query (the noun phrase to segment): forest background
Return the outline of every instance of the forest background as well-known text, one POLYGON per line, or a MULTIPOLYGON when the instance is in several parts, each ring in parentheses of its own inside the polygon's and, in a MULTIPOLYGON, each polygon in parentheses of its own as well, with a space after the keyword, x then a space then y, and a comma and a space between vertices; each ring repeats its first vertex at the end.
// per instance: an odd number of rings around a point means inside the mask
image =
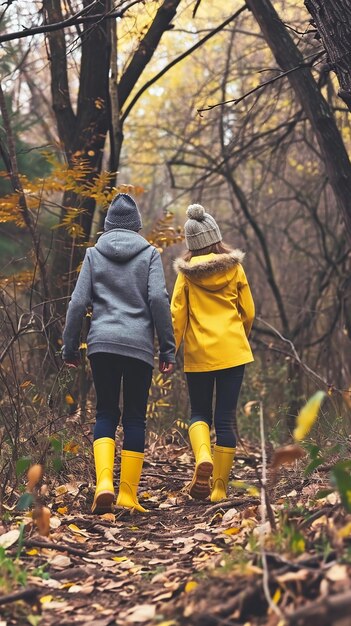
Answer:
MULTIPOLYGON (((279 443, 288 440, 300 406, 319 388, 328 393, 315 439, 320 447, 337 444, 347 450, 350 432, 350 398, 351 280, 350 276, 351 170, 347 154, 351 144, 348 91, 342 91, 310 13, 302 1, 253 2, 216 2, 181 0, 118 2, 60 0, 3 3, 0 25, 1 120, 0 237, 0 396, 1 500, 31 461, 47 462, 59 472, 68 462, 71 472, 91 461, 90 450, 76 444, 89 434, 94 418, 91 377, 85 356, 86 341, 82 338, 82 364, 76 375, 62 368, 59 352, 66 307, 86 248, 96 242, 108 204, 116 191, 129 191, 142 209, 145 236, 161 250, 170 294, 174 283, 173 259, 184 250, 182 228, 188 203, 200 202, 217 218, 226 242, 245 251, 245 265, 258 313, 251 338, 256 362, 248 368, 238 413, 241 435, 255 443, 259 437, 258 411, 247 402, 262 402, 269 441, 279 443)), ((168 381, 155 372, 148 411, 150 441, 164 440, 170 432, 185 437, 189 410, 180 358, 176 374, 168 381)))
POLYGON ((8 0, 0 4, 0 602, 7 623, 36 625, 144 623, 148 626, 243 624, 274 626, 347 626, 351 609, 351 428, 351 284, 350 261, 351 229, 351 0, 239 0, 211 2, 207 0, 8 0), (161 251, 169 294, 175 281, 173 261, 184 249, 183 227, 187 205, 198 201, 219 221, 225 242, 246 252, 244 264, 258 311, 251 337, 255 360, 247 369, 238 409, 240 441, 227 500, 215 504, 190 500, 186 487, 193 469, 187 435, 189 406, 180 353, 174 376, 166 378, 155 369, 148 408, 148 447, 139 493, 150 512, 146 517, 123 511, 100 517, 89 515, 93 492, 92 427, 94 420, 94 392, 85 350, 90 311, 84 321, 81 342, 81 366, 76 370, 65 368, 60 355, 66 308, 87 247, 96 244, 110 200, 121 190, 135 196, 143 216, 143 235, 161 251))

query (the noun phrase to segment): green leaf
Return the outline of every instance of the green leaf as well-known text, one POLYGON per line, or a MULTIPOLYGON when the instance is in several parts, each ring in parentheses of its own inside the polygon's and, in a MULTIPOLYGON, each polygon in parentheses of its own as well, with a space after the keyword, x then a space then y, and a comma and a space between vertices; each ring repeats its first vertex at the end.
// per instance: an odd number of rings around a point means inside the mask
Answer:
POLYGON ((52 460, 52 464, 54 469, 57 473, 62 469, 63 463, 61 459, 57 457, 52 460))
POLYGON ((324 459, 322 458, 314 458, 308 465, 305 469, 304 471, 304 475, 306 476, 313 472, 316 468, 324 463, 324 459))
POLYGON ((31 463, 31 459, 28 457, 22 457, 17 460, 16 465, 16 475, 17 477, 21 476, 24 472, 28 470, 31 463))
POLYGON ((339 461, 334 467, 331 472, 332 477, 335 482, 341 498, 342 503, 347 511, 351 513, 351 461, 339 461))
POLYGON ((316 499, 320 499, 325 498, 329 495, 335 492, 334 491, 333 489, 320 489, 315 496, 316 499))
POLYGON ((61 453, 62 451, 62 439, 58 439, 57 437, 53 437, 50 439, 50 443, 53 450, 57 453, 61 453))
POLYGON ((309 443, 307 443, 303 445, 307 450, 310 456, 311 460, 315 459, 318 457, 319 453, 321 450, 319 446, 315 444, 309 443))
POLYGON ((31 614, 33 615, 28 615, 26 618, 30 625, 32 626, 39 626, 39 625, 43 618, 43 616, 37 615, 31 614))
POLYGON ((20 497, 16 506, 17 511, 18 510, 24 510, 30 508, 30 507, 33 503, 33 495, 29 493, 26 492, 20 497))

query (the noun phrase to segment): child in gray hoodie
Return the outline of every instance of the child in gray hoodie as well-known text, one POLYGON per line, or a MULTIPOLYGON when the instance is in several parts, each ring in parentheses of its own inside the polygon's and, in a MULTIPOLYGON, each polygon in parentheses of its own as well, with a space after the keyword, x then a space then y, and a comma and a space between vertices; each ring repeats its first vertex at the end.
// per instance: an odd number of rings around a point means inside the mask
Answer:
POLYGON ((94 247, 88 248, 68 308, 63 338, 63 358, 67 365, 77 366, 79 362, 79 347, 82 322, 88 306, 92 307, 93 312, 87 342, 96 395, 96 422, 94 430, 94 454, 96 474, 96 487, 92 512, 99 514, 111 511, 114 498, 113 475, 115 448, 115 432, 120 419, 119 399, 121 383, 123 379, 123 404, 122 423, 124 435, 121 462, 120 482, 117 506, 146 512, 137 499, 137 489, 140 479, 144 456, 146 409, 154 362, 154 330, 155 326, 160 348, 159 367, 161 372, 172 373, 175 361, 175 347, 169 302, 160 255, 138 232, 142 227, 141 215, 133 198, 127 194, 118 194, 109 207, 104 224, 104 232, 94 247))

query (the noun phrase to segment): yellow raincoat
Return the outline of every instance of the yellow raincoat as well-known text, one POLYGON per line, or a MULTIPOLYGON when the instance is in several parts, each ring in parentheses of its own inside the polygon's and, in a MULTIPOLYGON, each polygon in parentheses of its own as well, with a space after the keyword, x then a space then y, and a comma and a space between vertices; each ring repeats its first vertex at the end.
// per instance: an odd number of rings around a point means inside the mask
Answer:
POLYGON ((175 268, 178 273, 171 302, 171 308, 177 351, 184 338, 184 372, 201 372, 225 369, 254 361, 248 339, 254 317, 254 304, 250 289, 241 262, 244 255, 239 249, 229 253, 219 254, 212 253, 194 257, 188 262, 182 259, 176 259, 175 268))

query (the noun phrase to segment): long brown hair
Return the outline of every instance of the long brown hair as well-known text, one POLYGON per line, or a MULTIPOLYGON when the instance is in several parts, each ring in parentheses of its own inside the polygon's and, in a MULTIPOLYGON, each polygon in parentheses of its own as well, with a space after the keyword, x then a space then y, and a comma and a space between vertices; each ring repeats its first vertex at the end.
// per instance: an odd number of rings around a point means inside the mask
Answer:
POLYGON ((194 250, 186 250, 182 257, 186 262, 190 261, 192 257, 197 256, 204 255, 212 253, 217 254, 229 253, 232 252, 232 248, 231 248, 226 244, 222 242, 218 242, 206 247, 200 249, 194 250))

